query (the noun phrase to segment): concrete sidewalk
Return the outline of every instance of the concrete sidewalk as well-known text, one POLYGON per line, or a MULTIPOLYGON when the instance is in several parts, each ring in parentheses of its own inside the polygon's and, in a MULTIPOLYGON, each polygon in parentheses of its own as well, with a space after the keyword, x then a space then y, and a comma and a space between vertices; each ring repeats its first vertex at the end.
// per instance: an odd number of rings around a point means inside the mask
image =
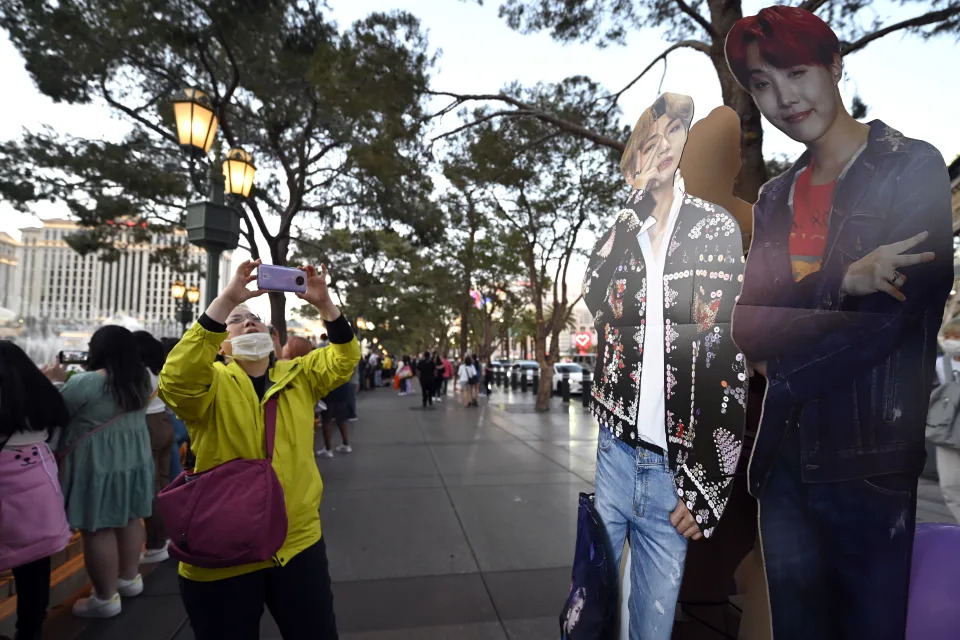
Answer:
MULTIPOLYGON (((531 394, 495 394, 491 403, 482 398, 480 408, 464 409, 451 396, 432 409, 421 410, 419 395, 401 398, 386 388, 359 394, 360 421, 351 424, 354 453, 318 461, 325 485, 321 517, 329 555, 339 630, 344 640, 550 640, 558 637, 558 615, 568 591, 575 538, 578 492, 593 490, 597 426, 576 398, 567 409, 555 398, 550 413, 535 413, 531 394)), ((143 596, 125 601, 122 615, 113 620, 89 622, 73 618, 67 604, 51 612, 46 637, 53 640, 186 640, 194 638, 178 596, 175 564, 170 561, 150 572, 143 596)), ((950 520, 935 485, 923 482, 919 517, 928 520, 950 520)), ((262 623, 262 638, 280 638, 268 613, 262 623)), ((689 636, 708 639, 723 637, 708 632, 689 636)))

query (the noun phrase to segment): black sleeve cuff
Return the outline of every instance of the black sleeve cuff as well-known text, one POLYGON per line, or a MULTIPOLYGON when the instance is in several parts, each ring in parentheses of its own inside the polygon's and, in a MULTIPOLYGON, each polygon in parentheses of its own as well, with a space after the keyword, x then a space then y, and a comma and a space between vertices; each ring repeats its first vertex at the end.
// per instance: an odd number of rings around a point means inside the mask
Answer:
POLYGON ((198 322, 205 330, 216 333, 222 333, 227 331, 226 324, 218 322, 209 317, 205 312, 198 318, 198 322))
POLYGON ((337 319, 331 322, 324 322, 330 344, 346 344, 352 341, 354 337, 354 332, 351 326, 342 313, 337 319))

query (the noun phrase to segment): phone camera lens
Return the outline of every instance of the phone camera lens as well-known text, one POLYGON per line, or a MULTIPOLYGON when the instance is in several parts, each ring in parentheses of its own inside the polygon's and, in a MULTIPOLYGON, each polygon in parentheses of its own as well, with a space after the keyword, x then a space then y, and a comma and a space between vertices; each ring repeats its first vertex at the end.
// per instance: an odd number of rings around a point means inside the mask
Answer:
POLYGON ((298 276, 296 279, 296 284, 299 286, 304 284, 304 279, 302 276, 298 276))

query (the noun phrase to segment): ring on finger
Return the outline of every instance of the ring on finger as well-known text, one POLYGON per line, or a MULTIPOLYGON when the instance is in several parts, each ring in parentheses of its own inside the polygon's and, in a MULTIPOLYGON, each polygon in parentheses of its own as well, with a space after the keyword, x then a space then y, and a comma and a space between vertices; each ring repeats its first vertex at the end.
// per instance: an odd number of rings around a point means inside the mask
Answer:
POLYGON ((902 282, 903 277, 901 273, 895 272, 893 277, 889 280, 890 284, 894 286, 894 287, 898 287, 902 282))

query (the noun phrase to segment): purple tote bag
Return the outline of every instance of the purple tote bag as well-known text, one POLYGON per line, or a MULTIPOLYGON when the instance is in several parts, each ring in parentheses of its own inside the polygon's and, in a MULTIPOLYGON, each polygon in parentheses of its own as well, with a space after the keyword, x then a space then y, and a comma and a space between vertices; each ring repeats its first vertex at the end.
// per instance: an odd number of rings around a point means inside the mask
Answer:
POLYGON ((266 441, 266 459, 235 459, 200 473, 183 472, 157 495, 157 505, 170 538, 169 553, 176 559, 202 568, 220 568, 264 561, 269 559, 280 549, 286 538, 288 524, 282 487, 272 466, 277 414, 277 400, 274 395, 265 405, 266 441))

